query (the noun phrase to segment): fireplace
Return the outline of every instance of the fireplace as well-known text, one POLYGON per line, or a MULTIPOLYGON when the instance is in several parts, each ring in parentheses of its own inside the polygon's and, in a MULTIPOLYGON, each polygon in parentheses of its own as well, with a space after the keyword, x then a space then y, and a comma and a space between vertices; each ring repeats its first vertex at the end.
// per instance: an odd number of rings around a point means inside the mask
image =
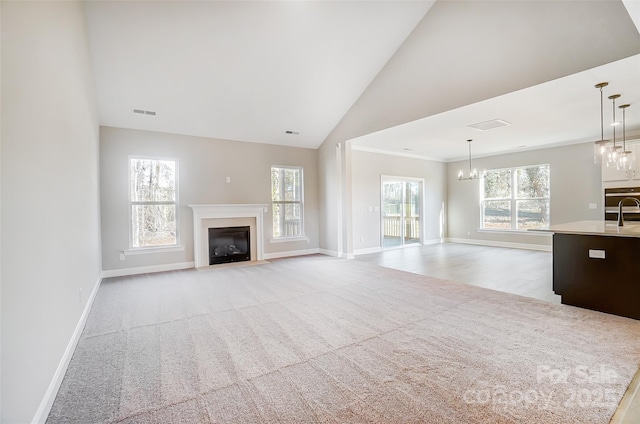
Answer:
POLYGON ((267 205, 261 204, 212 204, 210 205, 190 205, 193 211, 194 262, 195 268, 203 268, 210 266, 209 233, 210 228, 242 227, 249 226, 250 237, 248 242, 250 255, 249 261, 263 261, 263 214, 267 209, 267 205))
POLYGON ((242 226, 239 227, 208 228, 209 265, 215 265, 225 263, 245 261, 251 260, 250 243, 250 226, 242 226))

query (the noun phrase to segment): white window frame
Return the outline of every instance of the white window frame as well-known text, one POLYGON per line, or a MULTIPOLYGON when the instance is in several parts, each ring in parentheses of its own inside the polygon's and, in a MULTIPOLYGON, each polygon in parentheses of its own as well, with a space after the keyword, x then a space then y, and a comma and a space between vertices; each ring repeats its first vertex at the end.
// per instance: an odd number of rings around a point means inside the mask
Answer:
MULTIPOLYGON (((517 228, 517 201, 522 200, 548 200, 549 204, 549 208, 551 208, 551 169, 550 164, 546 163, 540 164, 511 167, 498 168, 487 170, 483 173, 479 186, 479 191, 480 223, 479 230, 489 232, 521 232, 526 233, 528 229, 521 229, 517 228), (548 197, 524 198, 517 197, 517 170, 522 169, 541 167, 545 166, 549 167, 549 193, 548 197), (507 170, 511 171, 511 196, 508 198, 500 198, 484 199, 484 182, 485 174, 492 171, 505 171, 507 170), (484 204, 485 200, 486 202, 499 201, 509 201, 511 206, 510 208, 511 214, 511 229, 485 227, 484 204)), ((551 210, 549 210, 549 224, 545 227, 539 229, 548 229, 551 221, 551 210)))
POLYGON ((269 241, 272 243, 303 240, 308 240, 305 230, 304 207, 304 170, 302 166, 293 166, 273 165, 270 167, 269 180, 269 193, 271 193, 271 188, 273 183, 271 179, 271 173, 274 168, 281 169, 291 169, 299 171, 300 179, 300 201, 274 201, 272 195, 270 195, 271 201, 271 206, 272 220, 271 218, 272 229, 271 233, 272 237, 269 241), (294 236, 275 236, 273 225, 273 216, 275 209, 273 206, 277 204, 280 205, 295 204, 299 204, 300 208, 301 234, 294 236))
POLYGON ((127 255, 157 251, 162 252, 184 250, 180 244, 179 211, 179 162, 177 158, 171 157, 164 157, 137 155, 130 155, 127 162, 128 172, 128 215, 129 250, 122 253, 127 255), (174 201, 132 201, 131 182, 131 160, 173 161, 175 164, 175 178, 174 182, 175 188, 175 197, 174 201), (175 244, 171 244, 156 246, 151 246, 133 247, 133 232, 132 209, 133 205, 175 205, 176 235, 176 240, 175 244))

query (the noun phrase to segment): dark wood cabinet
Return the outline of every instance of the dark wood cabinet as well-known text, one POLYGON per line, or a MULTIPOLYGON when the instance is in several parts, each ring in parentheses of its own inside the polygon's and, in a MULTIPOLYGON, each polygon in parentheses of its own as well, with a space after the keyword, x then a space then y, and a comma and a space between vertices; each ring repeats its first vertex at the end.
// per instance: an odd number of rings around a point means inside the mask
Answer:
POLYGON ((561 296, 562 303, 632 318, 640 320, 640 238, 630 237, 568 234, 557 233, 553 234, 553 288, 555 293, 561 296))

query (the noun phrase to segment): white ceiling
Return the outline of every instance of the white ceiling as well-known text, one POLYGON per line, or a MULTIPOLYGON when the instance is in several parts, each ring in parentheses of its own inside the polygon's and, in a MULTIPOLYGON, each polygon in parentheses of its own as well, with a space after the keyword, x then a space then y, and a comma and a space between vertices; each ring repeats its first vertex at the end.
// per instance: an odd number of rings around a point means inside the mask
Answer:
MULTIPOLYGON (((640 51, 639 35, 627 21, 620 26, 620 15, 627 15, 619 2, 458 2, 441 0, 435 8, 432 1, 91 1, 85 7, 98 96, 100 125, 253 142, 317 148, 345 117, 357 135, 382 130, 353 140, 361 148, 447 161, 466 158, 467 139, 474 138, 473 153, 480 156, 557 144, 592 141, 599 137, 599 93, 592 85, 607 80, 606 94, 621 93, 620 101, 632 104, 627 113, 628 132, 640 131, 640 55, 610 62, 640 51), (466 125, 500 118, 514 125, 484 132, 469 129, 466 125), (133 109, 155 111, 156 116, 133 114, 133 109), (608 64, 572 75, 568 74, 604 63, 608 64), (284 134, 289 130, 301 133, 297 135, 284 134)), ((626 9, 640 28, 640 0, 624 0, 626 9)), ((605 97, 605 114, 612 109, 605 97)))
MULTIPOLYGON (((610 82, 603 90, 604 102, 605 139, 613 139, 611 126, 613 103, 607 96, 614 94, 622 94, 616 101, 616 120, 621 121, 622 115, 618 106, 627 103, 631 104, 626 113, 626 129, 629 136, 634 133, 640 135, 640 54, 628 58, 565 77, 394 127, 354 139, 352 144, 359 150, 380 151, 441 161, 453 161, 467 158, 468 146, 466 139, 473 139, 472 146, 473 156, 484 156, 565 144, 576 144, 600 139, 600 91, 593 86, 599 82, 610 82), (499 118, 512 124, 511 125, 484 131, 480 131, 467 126, 499 118)), ((622 138, 621 128, 617 127, 616 139, 620 142, 622 138)))
POLYGON ((233 1, 92 1, 86 3, 86 14, 98 96, 100 125, 245 141, 314 148, 321 144, 430 8, 433 1, 391 2, 387 1, 329 2, 261 1, 255 2, 233 1), (133 109, 155 111, 157 116, 134 114, 133 109), (300 135, 286 135, 287 130, 297 131, 300 135))

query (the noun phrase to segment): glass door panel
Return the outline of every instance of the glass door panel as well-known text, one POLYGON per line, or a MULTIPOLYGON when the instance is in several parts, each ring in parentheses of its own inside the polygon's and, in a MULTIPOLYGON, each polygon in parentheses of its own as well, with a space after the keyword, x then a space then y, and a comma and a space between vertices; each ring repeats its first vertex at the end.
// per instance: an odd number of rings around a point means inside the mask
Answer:
POLYGON ((382 181, 383 241, 383 248, 387 248, 400 247, 406 245, 419 244, 421 241, 421 217, 422 191, 421 182, 417 181, 394 179, 390 179, 382 181))
POLYGON ((403 212, 403 183, 398 181, 383 181, 382 197, 383 203, 383 247, 385 248, 402 246, 403 242, 402 220, 403 212))
POLYGON ((404 194, 404 244, 420 244, 420 216, 421 196, 420 183, 415 181, 407 181, 403 183, 405 187, 404 194))

